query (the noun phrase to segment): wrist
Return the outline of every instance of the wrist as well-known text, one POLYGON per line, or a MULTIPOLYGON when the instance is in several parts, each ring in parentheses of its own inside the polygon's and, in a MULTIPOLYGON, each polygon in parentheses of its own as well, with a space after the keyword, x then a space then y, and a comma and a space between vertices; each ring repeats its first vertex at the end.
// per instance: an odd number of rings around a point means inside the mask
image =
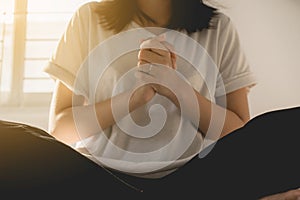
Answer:
POLYGON ((129 94, 131 95, 129 99, 129 112, 132 112, 133 111, 142 105, 143 105, 143 101, 142 103, 141 100, 135 97, 137 96, 133 93, 129 94))
POLYGON ((155 95, 155 91, 149 86, 143 86, 139 88, 130 93, 131 97, 130 95, 129 104, 129 108, 130 112, 144 105, 150 101, 153 97, 155 95))
POLYGON ((175 94, 173 91, 169 90, 168 94, 166 96, 169 100, 175 104, 179 109, 180 105, 180 100, 178 99, 181 99, 181 92, 178 92, 176 89, 175 94))
POLYGON ((171 87, 173 88, 173 90, 169 89, 167 90, 169 91, 166 97, 171 101, 179 108, 181 107, 180 103, 184 103, 186 102, 185 98, 191 94, 189 94, 192 88, 193 90, 191 91, 195 91, 194 90, 190 85, 185 82, 181 82, 181 84, 177 84, 175 87, 171 87))

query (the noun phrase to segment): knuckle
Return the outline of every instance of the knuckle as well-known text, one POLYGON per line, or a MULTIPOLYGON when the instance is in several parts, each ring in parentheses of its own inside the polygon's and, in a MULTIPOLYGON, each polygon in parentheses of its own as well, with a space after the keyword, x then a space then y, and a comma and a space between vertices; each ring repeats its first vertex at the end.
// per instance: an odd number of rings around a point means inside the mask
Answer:
POLYGON ((168 54, 166 54, 170 59, 171 57, 171 52, 169 51, 164 51, 168 54))
POLYGON ((169 66, 170 63, 168 58, 167 57, 163 57, 162 59, 162 63, 161 64, 169 66))
POLYGON ((145 61, 141 60, 139 60, 138 63, 142 65, 143 64, 145 64, 145 61))
POLYGON ((144 57, 145 52, 144 49, 141 49, 138 54, 138 58, 140 58, 144 57))

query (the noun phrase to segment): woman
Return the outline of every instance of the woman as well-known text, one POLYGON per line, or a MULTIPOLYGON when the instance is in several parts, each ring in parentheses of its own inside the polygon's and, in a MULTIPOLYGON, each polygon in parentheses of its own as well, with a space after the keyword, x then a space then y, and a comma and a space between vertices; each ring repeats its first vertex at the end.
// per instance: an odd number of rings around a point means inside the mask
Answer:
POLYGON ((170 0, 114 0, 88 3, 80 7, 72 19, 45 71, 57 80, 52 100, 49 132, 56 138, 82 153, 113 174, 120 171, 133 176, 125 177, 135 182, 140 180, 145 185, 157 183, 154 178, 168 177, 159 181, 168 183, 174 180, 181 180, 180 175, 172 176, 176 170, 194 158, 209 144, 244 126, 249 120, 248 91, 256 82, 242 52, 236 31, 230 19, 223 14, 197 0, 182 1, 170 0), (126 49, 126 53, 120 50, 120 46, 126 49), (152 178, 141 180, 135 177, 152 178), (117 51, 120 57, 114 57, 117 51), (167 28, 174 31, 165 30, 160 28, 167 28))
MULTIPOLYGON (((52 102, 50 121, 50 133, 58 139, 84 153, 89 154, 97 160, 106 159, 114 159, 107 162, 124 161, 126 166, 139 162, 163 162, 167 165, 176 160, 175 165, 179 166, 198 154, 203 144, 208 140, 203 141, 204 137, 214 141, 243 126, 249 119, 249 112, 247 96, 248 88, 255 84, 255 80, 241 50, 237 35, 229 18, 222 14, 218 14, 216 10, 197 1, 140 1, 108 1, 84 4, 75 14, 45 71, 55 78, 57 83, 52 102), (158 29, 139 29, 143 27, 168 27, 189 36, 185 38, 180 33, 158 29), (167 113, 165 119, 153 120, 163 115, 159 108, 152 107, 156 104, 162 105, 167 113), (146 47, 139 46, 141 41, 148 39, 147 37, 154 38, 146 47), (120 50, 132 44, 137 44, 129 50, 125 53, 120 50), (151 107, 154 116, 151 124, 148 115, 151 107), (132 119, 125 118, 130 111, 132 119), (153 74, 146 74, 151 67, 153 74), (138 65, 136 72, 130 70, 138 65), (142 129, 133 124, 147 127, 142 129), (176 72, 185 77, 184 81, 176 72), (188 54, 183 54, 192 50, 195 51, 188 54), (162 127, 157 132, 156 127, 162 127), (166 120, 165 124, 158 123, 166 120), (205 49, 200 49, 199 44, 205 49), (183 143, 183 138, 188 141, 183 143), (181 120, 181 114, 185 115, 181 120), (141 135, 146 132, 150 134, 141 135), (203 54, 207 51, 208 55, 203 54)), ((133 169, 117 168, 141 176, 164 176, 166 171, 162 175, 159 169, 166 166, 162 165, 148 169, 136 169, 137 173, 133 169), (159 172, 153 174, 151 170, 159 172)), ((169 167, 170 172, 178 167, 169 167)), ((121 167, 119 163, 114 167, 121 167)))

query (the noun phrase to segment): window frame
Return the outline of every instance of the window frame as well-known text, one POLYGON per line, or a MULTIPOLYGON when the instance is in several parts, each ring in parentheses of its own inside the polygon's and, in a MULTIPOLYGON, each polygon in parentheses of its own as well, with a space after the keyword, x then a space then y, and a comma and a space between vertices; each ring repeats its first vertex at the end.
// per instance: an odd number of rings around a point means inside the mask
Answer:
MULTIPOLYGON (((33 40, 27 38, 28 15, 36 13, 34 12, 28 12, 28 0, 14 0, 14 4, 12 30, 12 41, 10 41, 12 45, 12 50, 8 53, 11 54, 11 65, 9 66, 12 74, 9 74, 11 82, 10 83, 9 91, 0 91, 0 107, 49 107, 51 100, 52 96, 52 92, 34 92, 32 93, 24 91, 24 81, 30 79, 26 78, 25 73, 25 62, 31 60, 26 58, 26 46, 27 42, 33 40)), ((4 47, 5 35, 3 33, 2 52, 2 56, 0 59, 0 72, 4 71, 3 70, 3 66, 4 60, 3 55, 5 50, 4 47)), ((42 11, 38 14, 58 14, 56 13, 71 14, 68 11, 64 12, 59 11, 47 12, 42 11)), ((5 33, 5 29, 6 23, 4 19, 3 26, 3 32, 5 33)), ((41 60, 45 60, 45 58, 35 58, 41 60)), ((0 75, 0 85, 2 80, 0 75)), ((46 40, 48 39, 36 39, 39 40, 46 40)), ((55 84, 53 80, 53 87, 55 84)), ((52 37, 50 40, 54 40, 52 37)), ((44 79, 39 77, 38 79, 44 79)), ((48 80, 51 80, 50 76, 48 80)))
POLYGON ((12 64, 12 74, 11 89, 9 97, 9 101, 8 101, 11 106, 21 106, 23 99, 23 76, 24 72, 25 54, 26 37, 27 17, 27 7, 28 1, 26 0, 19 1, 15 0, 14 8, 13 33, 13 37, 12 45, 13 43, 12 64))

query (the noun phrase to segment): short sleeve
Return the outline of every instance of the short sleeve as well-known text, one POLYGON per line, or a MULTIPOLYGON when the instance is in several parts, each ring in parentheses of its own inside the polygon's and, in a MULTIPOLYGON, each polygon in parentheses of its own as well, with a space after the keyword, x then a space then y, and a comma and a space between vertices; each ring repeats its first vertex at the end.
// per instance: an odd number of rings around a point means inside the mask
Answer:
POLYGON ((88 52, 88 42, 86 42, 89 22, 89 18, 90 12, 89 4, 85 4, 78 8, 76 12, 74 13, 67 26, 65 31, 62 35, 54 52, 47 65, 45 66, 44 71, 49 74, 52 78, 60 80, 62 82, 71 89, 72 89, 78 71, 88 52))
POLYGON ((242 88, 246 87, 250 88, 257 84, 256 78, 250 68, 243 50, 241 46, 238 34, 236 29, 230 18, 223 15, 223 23, 220 33, 218 44, 219 70, 219 74, 217 82, 217 86, 215 96, 218 97, 229 93, 242 88))

